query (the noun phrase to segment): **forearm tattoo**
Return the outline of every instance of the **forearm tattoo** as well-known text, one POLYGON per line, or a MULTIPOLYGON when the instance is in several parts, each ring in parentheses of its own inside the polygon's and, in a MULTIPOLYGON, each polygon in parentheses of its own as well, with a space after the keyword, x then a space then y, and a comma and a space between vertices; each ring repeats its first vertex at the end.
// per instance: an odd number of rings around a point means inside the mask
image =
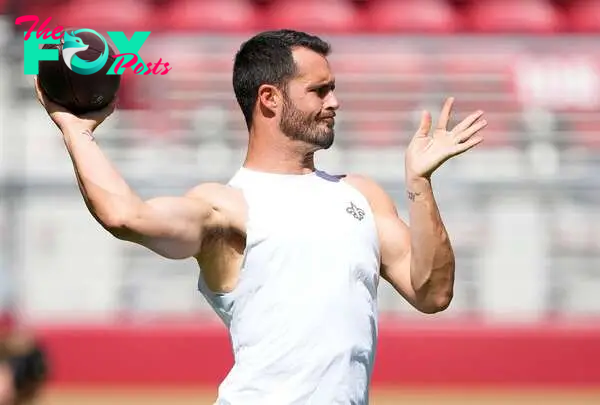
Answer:
POLYGON ((416 198, 417 197, 421 195, 421 193, 415 192, 413 192, 409 190, 407 190, 407 193, 408 199, 414 202, 416 198))

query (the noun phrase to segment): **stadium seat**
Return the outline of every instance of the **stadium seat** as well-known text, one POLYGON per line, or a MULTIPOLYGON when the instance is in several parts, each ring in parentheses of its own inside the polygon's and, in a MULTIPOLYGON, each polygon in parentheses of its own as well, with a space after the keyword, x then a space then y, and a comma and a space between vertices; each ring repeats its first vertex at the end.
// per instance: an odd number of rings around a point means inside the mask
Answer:
POLYGON ((158 9, 158 19, 162 21, 161 25, 163 29, 177 32, 186 31, 209 32, 240 32, 253 30, 255 18, 255 7, 250 0, 175 0, 168 3, 165 9, 158 9))
POLYGON ((342 32, 353 32, 361 29, 362 20, 357 9, 354 4, 347 0, 272 0, 265 8, 265 14, 260 19, 258 23, 260 29, 280 29, 285 28, 308 31, 319 33, 329 32, 333 33, 342 32))
POLYGON ((94 29, 101 31, 122 31, 127 34, 131 34, 136 31, 152 30, 152 12, 150 3, 146 0, 105 0, 101 2, 94 0, 80 0, 76 1, 72 1, 57 9, 53 10, 53 15, 59 17, 60 25, 67 27, 78 27, 94 29))
POLYGON ((569 2, 566 14, 568 29, 571 32, 586 33, 596 33, 600 32, 600 0, 581 0, 569 2))
POLYGON ((402 1, 390 0, 379 0, 368 2, 367 7, 368 30, 375 33, 398 32, 443 33, 455 31, 458 26, 456 17, 454 13, 454 8, 444 0, 406 0, 402 1))
POLYGON ((562 15, 552 4, 549 0, 487 0, 483 1, 471 1, 465 8, 465 14, 464 23, 467 29, 482 33, 519 33, 540 34, 557 32, 563 28, 562 15))

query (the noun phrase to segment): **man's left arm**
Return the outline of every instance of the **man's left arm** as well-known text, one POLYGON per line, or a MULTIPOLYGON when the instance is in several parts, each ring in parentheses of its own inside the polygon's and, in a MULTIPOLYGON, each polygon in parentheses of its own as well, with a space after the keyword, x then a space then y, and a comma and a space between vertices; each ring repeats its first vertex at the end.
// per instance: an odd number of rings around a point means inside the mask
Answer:
POLYGON ((379 237, 381 262, 381 276, 414 307, 421 312, 429 314, 439 312, 448 307, 453 296, 454 273, 454 256, 448 235, 446 231, 437 207, 429 181, 415 181, 408 185, 410 228, 399 216, 393 200, 383 189, 372 180, 357 176, 349 176, 347 180, 367 197, 374 215, 379 237))
POLYGON ((350 177, 350 181, 363 192, 370 202, 379 233, 381 256, 381 275, 385 279, 417 309, 425 313, 436 313, 447 308, 453 297, 455 258, 450 241, 435 200, 431 184, 431 177, 434 171, 446 161, 471 149, 483 141, 480 131, 487 126, 487 121, 482 119, 483 111, 475 111, 449 131, 448 127, 454 103, 454 98, 448 98, 443 107, 436 127, 432 132, 432 118, 428 111, 423 112, 421 124, 407 148, 405 160, 405 178, 409 203, 409 216, 410 228, 399 218, 393 201, 380 187, 370 180, 350 177))
MULTIPOLYGON (((453 296, 455 265, 455 258, 448 233, 445 227, 434 196, 430 180, 425 178, 407 179, 407 195, 409 203, 410 245, 405 247, 408 252, 407 264, 396 265, 389 268, 386 276, 393 285, 398 273, 407 272, 402 266, 409 266, 411 286, 415 293, 415 300, 420 311, 427 313, 434 313, 444 310, 449 306, 453 296)), ((383 239, 385 243, 391 244, 396 243, 392 240, 388 241, 383 239)))

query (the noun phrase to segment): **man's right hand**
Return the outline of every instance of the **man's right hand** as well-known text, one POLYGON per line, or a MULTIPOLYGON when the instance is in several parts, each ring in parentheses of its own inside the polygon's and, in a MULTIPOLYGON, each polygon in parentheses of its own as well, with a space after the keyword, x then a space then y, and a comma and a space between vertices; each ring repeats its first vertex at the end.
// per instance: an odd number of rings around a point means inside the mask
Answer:
POLYGON ((85 132, 89 131, 91 133, 107 118, 114 112, 117 102, 117 98, 111 103, 103 109, 78 116, 69 111, 64 107, 52 101, 47 97, 42 89, 36 76, 34 79, 34 83, 37 99, 47 112, 52 120, 63 133, 70 132, 85 132))

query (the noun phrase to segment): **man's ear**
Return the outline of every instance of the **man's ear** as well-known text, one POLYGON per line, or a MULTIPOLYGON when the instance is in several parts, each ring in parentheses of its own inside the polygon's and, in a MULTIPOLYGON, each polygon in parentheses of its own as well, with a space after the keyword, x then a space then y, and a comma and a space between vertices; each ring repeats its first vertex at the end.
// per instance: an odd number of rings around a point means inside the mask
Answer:
POLYGON ((260 85, 258 92, 258 100, 261 106, 270 110, 274 112, 281 103, 281 96, 279 91, 274 85, 260 85))

